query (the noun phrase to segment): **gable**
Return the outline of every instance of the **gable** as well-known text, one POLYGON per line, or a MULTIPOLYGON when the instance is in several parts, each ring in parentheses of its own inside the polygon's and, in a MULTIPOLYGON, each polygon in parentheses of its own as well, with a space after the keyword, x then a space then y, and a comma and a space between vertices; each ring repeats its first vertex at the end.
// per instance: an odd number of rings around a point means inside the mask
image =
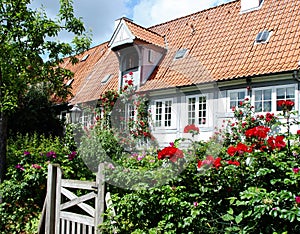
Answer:
POLYGON ((109 47, 112 49, 119 46, 124 44, 133 43, 133 41, 135 38, 135 37, 131 32, 124 21, 125 20, 121 20, 117 27, 118 28, 116 28, 111 40, 110 39, 109 47))

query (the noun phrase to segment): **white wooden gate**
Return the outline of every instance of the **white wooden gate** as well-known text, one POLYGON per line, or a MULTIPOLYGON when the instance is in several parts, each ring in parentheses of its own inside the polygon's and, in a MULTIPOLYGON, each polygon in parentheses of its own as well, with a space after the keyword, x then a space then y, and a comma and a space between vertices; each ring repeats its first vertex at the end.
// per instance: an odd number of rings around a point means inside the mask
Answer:
POLYGON ((98 227, 103 221, 102 215, 104 211, 105 201, 105 192, 104 177, 103 173, 104 165, 100 163, 96 177, 96 181, 85 181, 62 179, 62 172, 59 166, 49 164, 48 169, 47 194, 44 207, 45 219, 44 224, 40 224, 39 233, 54 234, 93 234, 100 233, 98 227), (79 190, 84 195, 78 196, 74 193, 79 190))

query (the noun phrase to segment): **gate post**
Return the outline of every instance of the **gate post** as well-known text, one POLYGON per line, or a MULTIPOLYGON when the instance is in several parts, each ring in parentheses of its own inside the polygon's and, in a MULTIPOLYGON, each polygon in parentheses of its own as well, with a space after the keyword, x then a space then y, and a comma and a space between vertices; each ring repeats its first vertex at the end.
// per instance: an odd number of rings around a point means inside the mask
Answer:
POLYGON ((105 184, 104 167, 104 163, 100 163, 98 167, 98 171, 96 177, 96 184, 98 188, 97 193, 97 195, 95 203, 95 234, 101 233, 99 232, 98 226, 103 223, 103 215, 105 207, 105 184))
POLYGON ((56 192, 57 172, 57 166, 50 164, 48 166, 47 191, 46 198, 46 213, 45 230, 45 234, 55 234, 55 216, 56 196, 56 192))

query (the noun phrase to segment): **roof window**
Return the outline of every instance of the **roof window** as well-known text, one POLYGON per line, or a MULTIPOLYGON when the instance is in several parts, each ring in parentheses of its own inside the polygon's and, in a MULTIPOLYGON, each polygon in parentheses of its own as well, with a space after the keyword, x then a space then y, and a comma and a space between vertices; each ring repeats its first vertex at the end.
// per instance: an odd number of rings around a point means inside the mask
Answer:
POLYGON ((68 87, 73 83, 74 79, 70 79, 70 81, 69 79, 65 85, 66 86, 68 87))
POLYGON ((265 30, 260 32, 259 32, 257 36, 256 35, 255 43, 265 43, 269 41, 271 35, 271 31, 265 30))
POLYGON ((175 60, 183 58, 186 54, 188 50, 189 49, 180 49, 176 52, 175 56, 175 60))
POLYGON ((105 75, 105 77, 101 80, 101 84, 102 82, 103 84, 107 82, 112 76, 112 74, 109 74, 105 75))
POLYGON ((83 56, 80 61, 82 62, 86 60, 89 56, 89 54, 87 54, 83 56))
POLYGON ((261 9, 261 8, 263 4, 264 0, 241 0, 241 9, 240 13, 245 13, 250 12, 252 11, 261 9))

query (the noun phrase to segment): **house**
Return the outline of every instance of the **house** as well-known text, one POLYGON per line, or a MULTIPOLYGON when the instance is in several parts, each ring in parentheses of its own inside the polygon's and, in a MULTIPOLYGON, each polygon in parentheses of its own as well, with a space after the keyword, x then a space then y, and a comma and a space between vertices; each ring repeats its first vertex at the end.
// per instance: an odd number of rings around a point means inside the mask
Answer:
MULTIPOLYGON (((186 136, 182 129, 188 124, 196 124, 200 129, 199 139, 208 139, 214 132, 216 127, 221 126, 224 119, 232 118, 233 114, 231 108, 237 105, 247 97, 252 102, 256 113, 277 113, 281 109, 277 105, 277 100, 291 100, 295 102, 295 110, 299 110, 300 27, 300 1, 296 0, 283 1, 263 0, 237 0, 147 28, 136 24, 128 18, 117 19, 114 31, 110 40, 92 48, 80 56, 80 62, 74 66, 66 60, 63 66, 74 72, 73 89, 74 97, 68 102, 72 105, 81 105, 85 103, 95 103, 103 92, 111 89, 118 90, 123 87, 126 81, 124 78, 130 75, 138 92, 147 92, 150 97, 150 105, 152 116, 152 133, 161 144, 165 144, 177 138, 186 136)), ((84 124, 88 124, 91 117, 83 113, 81 120, 84 124)))

